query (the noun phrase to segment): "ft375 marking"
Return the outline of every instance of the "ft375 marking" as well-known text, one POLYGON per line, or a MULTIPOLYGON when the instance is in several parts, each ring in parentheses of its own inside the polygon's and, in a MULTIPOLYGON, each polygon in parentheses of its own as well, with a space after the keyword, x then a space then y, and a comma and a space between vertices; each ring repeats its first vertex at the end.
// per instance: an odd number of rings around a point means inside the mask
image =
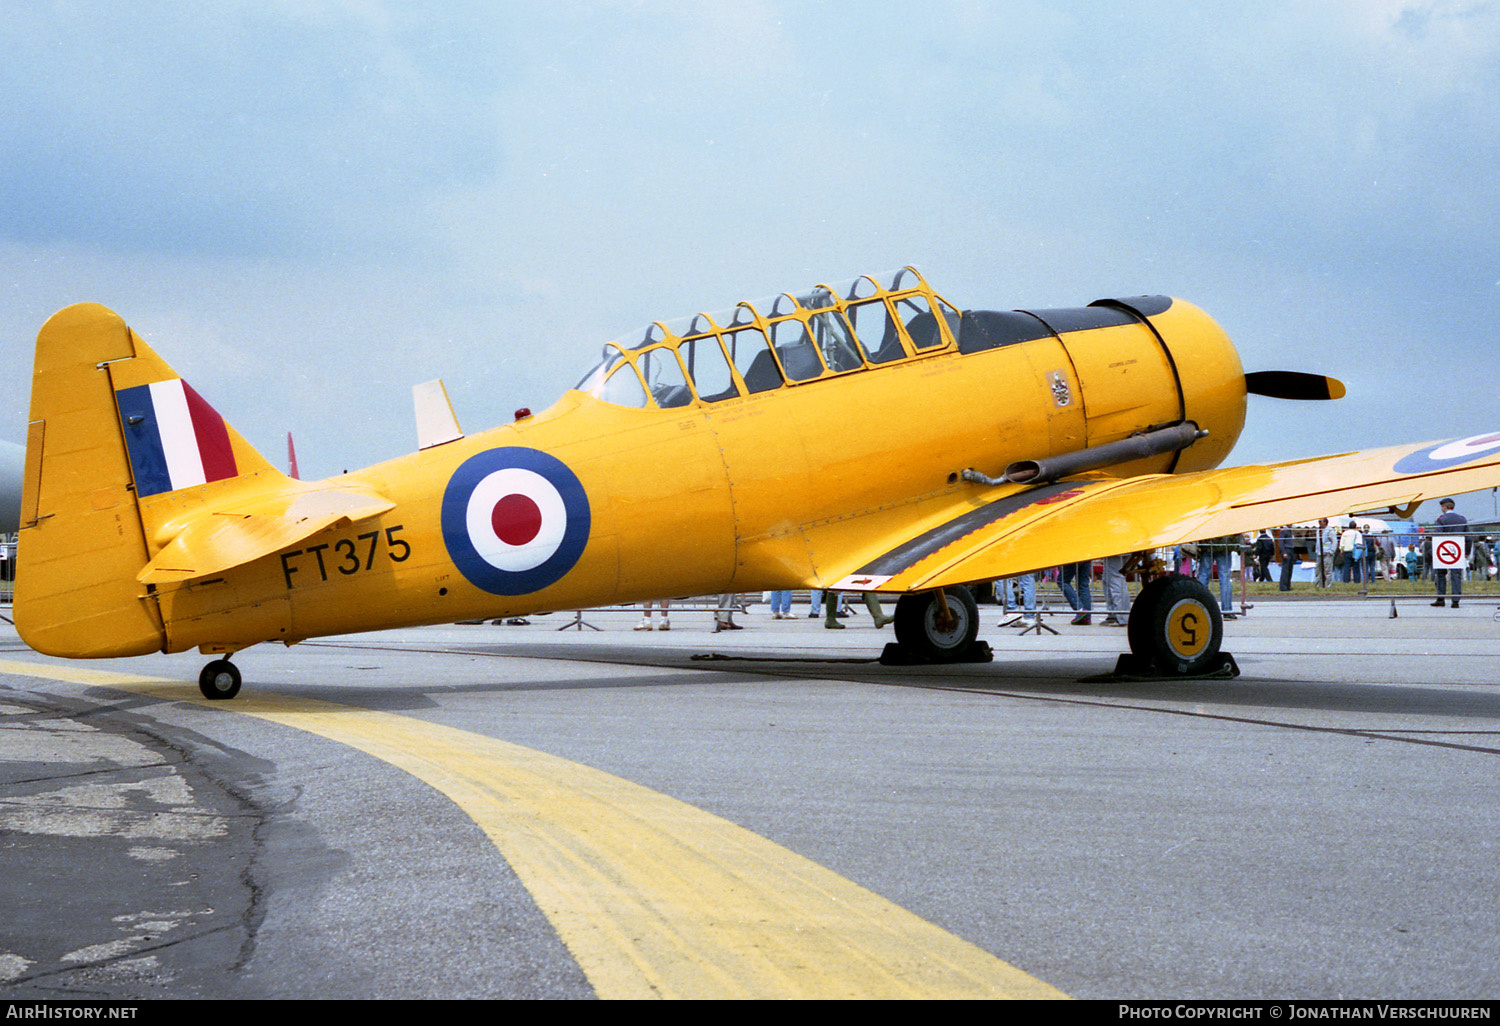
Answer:
MULTIPOLYGON (((359 534, 353 538, 343 538, 331 543, 324 543, 282 553, 280 557, 285 582, 288 589, 294 588, 292 575, 302 569, 292 562, 297 557, 312 554, 315 558, 321 582, 327 582, 330 569, 347 576, 371 570, 375 566, 377 551, 380 547, 382 532, 377 530, 359 534), (325 550, 332 550, 325 558, 325 550)), ((405 525, 394 525, 383 530, 386 554, 392 563, 405 562, 411 555, 411 546, 406 540, 396 537, 405 525)))

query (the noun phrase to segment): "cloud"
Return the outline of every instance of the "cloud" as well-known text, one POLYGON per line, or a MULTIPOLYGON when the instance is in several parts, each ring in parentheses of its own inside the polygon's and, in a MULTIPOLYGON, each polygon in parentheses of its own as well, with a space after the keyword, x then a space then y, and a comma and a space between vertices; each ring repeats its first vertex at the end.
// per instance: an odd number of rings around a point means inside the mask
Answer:
POLYGON ((81 241, 121 251, 281 256, 336 251, 347 255, 362 243, 412 230, 400 222, 400 210, 434 189, 494 172, 500 161, 497 136, 473 130, 504 73, 503 47, 492 61, 476 61, 475 40, 496 35, 484 17, 446 17, 432 21, 394 16, 379 5, 222 2, 174 6, 166 16, 155 5, 32 4, 7 13, 8 35, 17 46, 0 72, 0 86, 16 103, 0 128, 0 188, 6 199, 0 234, 31 242, 81 241))

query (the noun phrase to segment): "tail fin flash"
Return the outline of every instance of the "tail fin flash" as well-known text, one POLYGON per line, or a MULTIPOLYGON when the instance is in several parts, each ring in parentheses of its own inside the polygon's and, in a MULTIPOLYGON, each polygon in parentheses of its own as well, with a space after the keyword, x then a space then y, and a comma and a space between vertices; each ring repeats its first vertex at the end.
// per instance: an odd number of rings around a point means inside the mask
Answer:
POLYGON ((176 377, 118 389, 115 394, 138 497, 142 498, 239 476, 238 465, 226 423, 185 380, 176 377))
POLYGON ((48 320, 37 337, 18 551, 15 620, 23 640, 40 652, 73 657, 134 655, 164 649, 166 636, 153 591, 136 579, 177 519, 246 477, 278 473, 112 311, 93 303, 65 308, 48 320))

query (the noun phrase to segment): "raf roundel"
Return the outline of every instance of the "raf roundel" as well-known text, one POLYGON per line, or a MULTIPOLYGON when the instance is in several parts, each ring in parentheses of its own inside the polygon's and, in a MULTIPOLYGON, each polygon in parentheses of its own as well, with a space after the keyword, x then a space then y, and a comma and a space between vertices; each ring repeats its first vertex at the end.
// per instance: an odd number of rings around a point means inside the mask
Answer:
POLYGON ((1492 454, 1500 447, 1500 433, 1490 433, 1431 445, 1408 454, 1395 463, 1393 469, 1396 473, 1407 474, 1425 473, 1440 470, 1470 462, 1492 454))
POLYGON ((591 522, 588 498, 576 475, 558 459, 540 451, 518 446, 484 451, 466 460, 454 473, 445 490, 441 516, 444 541, 452 561, 473 585, 495 595, 517 596, 542 590, 562 578, 576 563, 587 543, 591 522))

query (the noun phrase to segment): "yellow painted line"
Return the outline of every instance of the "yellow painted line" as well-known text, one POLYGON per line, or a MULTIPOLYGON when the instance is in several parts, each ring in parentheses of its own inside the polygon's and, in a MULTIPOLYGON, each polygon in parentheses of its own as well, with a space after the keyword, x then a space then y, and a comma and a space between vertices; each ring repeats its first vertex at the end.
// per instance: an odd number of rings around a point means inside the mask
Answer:
POLYGON ((68 667, 0 660, 0 672, 118 689, 257 717, 343 743, 403 769, 449 797, 486 832, 547 916, 601 998, 1062 998, 1066 995, 990 954, 801 856, 717 816, 618 777, 522 746, 407 717, 286 695, 245 692, 230 702, 208 702, 184 682, 68 667))

